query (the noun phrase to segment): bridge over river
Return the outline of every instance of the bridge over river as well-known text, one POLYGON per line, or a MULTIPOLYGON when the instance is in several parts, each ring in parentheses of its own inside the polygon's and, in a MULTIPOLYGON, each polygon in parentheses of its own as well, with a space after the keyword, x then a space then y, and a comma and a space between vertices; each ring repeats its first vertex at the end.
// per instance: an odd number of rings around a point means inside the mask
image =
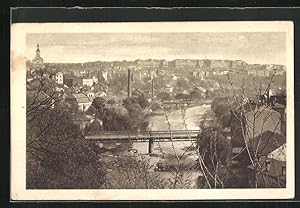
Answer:
POLYGON ((87 134, 85 135, 85 139, 89 141, 96 141, 104 143, 105 142, 115 142, 119 143, 124 142, 148 142, 148 153, 152 153, 153 151, 153 146, 154 142, 168 142, 191 141, 196 141, 197 137, 200 132, 200 130, 173 130, 171 131, 105 131, 95 134, 87 134))
POLYGON ((192 106, 197 106, 205 104, 210 104, 212 101, 211 100, 197 101, 187 99, 184 99, 180 100, 176 100, 164 101, 163 104, 166 105, 171 105, 176 106, 176 110, 177 109, 180 107, 184 107, 188 108, 192 106))
POLYGON ((159 142, 184 141, 195 141, 197 137, 200 132, 200 130, 175 130, 169 131, 166 130, 162 131, 104 131, 97 134, 87 134, 85 135, 85 139, 90 141, 111 142, 147 142, 151 140, 159 142))

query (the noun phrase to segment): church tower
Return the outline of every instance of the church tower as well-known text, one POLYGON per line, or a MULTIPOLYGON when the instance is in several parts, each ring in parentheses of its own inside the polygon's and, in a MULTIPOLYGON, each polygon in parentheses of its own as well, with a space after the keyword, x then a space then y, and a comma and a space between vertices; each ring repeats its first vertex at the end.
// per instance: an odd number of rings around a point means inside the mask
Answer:
POLYGON ((38 45, 37 43, 36 55, 34 59, 32 61, 32 66, 33 70, 37 70, 42 69, 44 68, 43 61, 43 59, 40 55, 39 43, 38 45))

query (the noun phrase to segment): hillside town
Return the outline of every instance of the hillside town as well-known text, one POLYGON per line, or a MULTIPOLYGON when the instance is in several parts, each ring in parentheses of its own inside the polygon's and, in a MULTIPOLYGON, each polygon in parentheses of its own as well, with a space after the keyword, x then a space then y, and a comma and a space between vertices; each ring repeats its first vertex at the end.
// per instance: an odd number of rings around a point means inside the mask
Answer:
MULTIPOLYGON (((248 64, 244 61, 240 60, 202 60, 178 59, 170 61, 150 59, 146 60, 124 61, 104 62, 80 63, 76 64, 50 63, 43 63, 43 59, 40 55, 40 50, 38 45, 36 51, 36 56, 32 61, 28 60, 27 65, 27 81, 29 82, 35 78, 35 72, 41 69, 45 69, 51 79, 55 81, 57 91, 67 94, 84 94, 80 97, 86 96, 91 102, 96 97, 101 97, 113 93, 108 83, 118 80, 123 87, 122 91, 127 91, 127 78, 128 70, 131 70, 131 76, 132 84, 134 88, 131 90, 137 90, 144 94, 151 95, 151 85, 141 86, 141 82, 150 81, 157 79, 160 82, 158 87, 154 86, 155 94, 165 92, 173 94, 180 93, 187 93, 183 85, 181 90, 178 82, 184 84, 196 79, 207 82, 205 87, 201 85, 200 89, 204 92, 218 90, 219 86, 216 77, 224 75, 235 75, 260 77, 265 78, 273 75, 280 76, 285 76, 286 71, 285 66, 281 65, 261 64, 248 64)), ((88 109, 88 103, 83 103, 79 105, 84 107, 83 111, 88 109)))
MULTIPOLYGON (((169 149, 175 147, 162 147, 149 139, 149 145, 146 151, 140 150, 138 144, 130 144, 95 142, 96 153, 104 163, 111 166, 102 166, 105 183, 102 179, 92 185, 83 185, 84 188, 119 188, 133 188, 131 178, 127 184, 124 180, 114 185, 115 178, 122 178, 124 170, 129 176, 134 166, 139 166, 145 162, 149 167, 149 175, 153 176, 151 185, 142 181, 135 184, 135 188, 160 188, 158 184, 167 187, 196 188, 237 188, 246 187, 250 188, 285 187, 286 179, 286 91, 285 86, 286 66, 276 64, 249 64, 242 60, 184 59, 167 60, 163 59, 153 59, 129 61, 100 61, 81 63, 48 63, 42 57, 42 48, 37 44, 35 57, 27 62, 27 111, 30 113, 39 109, 44 119, 45 113, 45 106, 49 105, 51 109, 67 109, 73 124, 79 127, 78 134, 87 135, 94 135, 116 131, 147 132, 180 130, 185 131, 191 130, 200 131, 195 135, 196 141, 192 149, 185 146, 175 151, 182 152, 182 165, 169 149), (128 157, 127 153, 134 154, 138 152, 144 161, 137 163, 131 159, 126 159, 127 167, 122 169, 123 173, 117 173, 122 161, 128 157), (216 136, 214 140, 216 149, 212 149, 210 138, 212 134, 216 136), (204 113, 199 118, 193 118, 199 110, 204 113), (124 157, 119 155, 124 149, 129 149, 124 157), (243 94, 238 95, 234 92, 244 88, 243 94), (196 119, 198 124, 190 125, 196 119), (165 178, 172 178, 176 177, 168 182, 165 178), (179 127, 183 121, 185 127, 179 127), (162 159, 165 154, 170 156, 162 159), (42 89, 47 85, 47 90, 42 89), (193 165, 187 165, 187 161, 193 165), (195 157, 194 151, 198 152, 195 157), (208 153, 215 151, 212 155, 208 153)), ((60 187, 60 182, 47 184, 39 182, 28 182, 31 187, 60 187)), ((34 121, 38 113, 34 112, 30 115, 34 121)))

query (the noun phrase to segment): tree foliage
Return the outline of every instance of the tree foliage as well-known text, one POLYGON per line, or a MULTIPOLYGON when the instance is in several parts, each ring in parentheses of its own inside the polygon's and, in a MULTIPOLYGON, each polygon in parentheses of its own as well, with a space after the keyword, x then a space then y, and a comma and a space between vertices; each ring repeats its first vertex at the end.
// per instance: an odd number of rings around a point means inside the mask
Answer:
POLYGON ((166 101, 174 99, 173 98, 169 93, 165 92, 161 92, 159 93, 155 96, 163 101, 166 101))
POLYGON ((195 88, 191 91, 190 95, 190 99, 196 100, 200 100, 204 98, 203 93, 200 89, 196 88, 195 88))
POLYGON ((37 99, 38 90, 28 92, 32 93, 27 102, 34 102, 38 105, 29 105, 31 113, 27 113, 27 120, 26 147, 27 157, 26 167, 27 175, 26 180, 27 188, 98 188, 101 186, 104 173, 100 163, 98 162, 96 153, 94 152, 95 146, 85 140, 78 126, 73 123, 74 112, 67 109, 63 103, 55 103, 54 108, 51 102, 45 104, 45 100, 50 98, 47 96, 41 97, 44 99, 37 99))
POLYGON ((86 113, 94 113, 96 117, 103 121, 103 126, 105 131, 112 131, 133 130, 137 130, 143 127, 143 130, 147 126, 144 121, 145 117, 144 109, 149 105, 148 101, 142 96, 138 97, 130 97, 123 100, 123 105, 121 106, 115 103, 110 101, 106 101, 104 98, 98 97, 94 99, 91 106, 86 113))
POLYGON ((189 89, 190 85, 188 81, 189 80, 187 80, 183 78, 179 78, 176 83, 176 88, 178 91, 182 91, 188 89, 189 89))

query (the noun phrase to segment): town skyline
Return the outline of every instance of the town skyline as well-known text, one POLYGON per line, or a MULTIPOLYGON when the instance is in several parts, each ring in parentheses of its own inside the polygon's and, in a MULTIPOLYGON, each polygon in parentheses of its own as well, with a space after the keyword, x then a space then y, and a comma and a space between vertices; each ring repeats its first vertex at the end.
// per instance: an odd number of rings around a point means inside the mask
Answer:
POLYGON ((124 61, 122 60, 130 61, 150 59, 155 59, 171 61, 177 59, 195 59, 226 60, 242 60, 250 64, 279 64, 286 65, 285 46, 285 37, 284 33, 244 33, 133 33, 111 33, 105 34, 101 33, 93 34, 84 33, 78 34, 30 34, 27 37, 27 44, 26 57, 31 60, 35 52, 36 44, 39 43, 41 48, 41 54, 47 63, 78 63, 95 62, 99 61, 103 62, 124 61), (268 43, 268 47, 264 46, 268 43))
MULTIPOLYGON (((208 58, 202 59, 188 59, 190 58, 182 59, 180 58, 171 60, 161 59, 142 59, 136 58, 138 59, 128 60, 115 60, 107 61, 99 60, 83 62, 48 62, 46 59, 44 63, 47 64, 78 64, 97 63, 97 62, 104 63, 109 63, 126 61, 127 62, 134 62, 139 60, 143 61, 152 60, 163 61, 172 62, 176 60, 192 60, 199 61, 203 60, 218 61, 242 61, 249 65, 280 65, 285 66, 285 64, 267 63, 249 63, 241 59, 212 59, 208 58)), ((31 62, 33 58, 28 57, 27 60, 31 62)), ((43 56, 42 57, 43 59, 43 56)))

